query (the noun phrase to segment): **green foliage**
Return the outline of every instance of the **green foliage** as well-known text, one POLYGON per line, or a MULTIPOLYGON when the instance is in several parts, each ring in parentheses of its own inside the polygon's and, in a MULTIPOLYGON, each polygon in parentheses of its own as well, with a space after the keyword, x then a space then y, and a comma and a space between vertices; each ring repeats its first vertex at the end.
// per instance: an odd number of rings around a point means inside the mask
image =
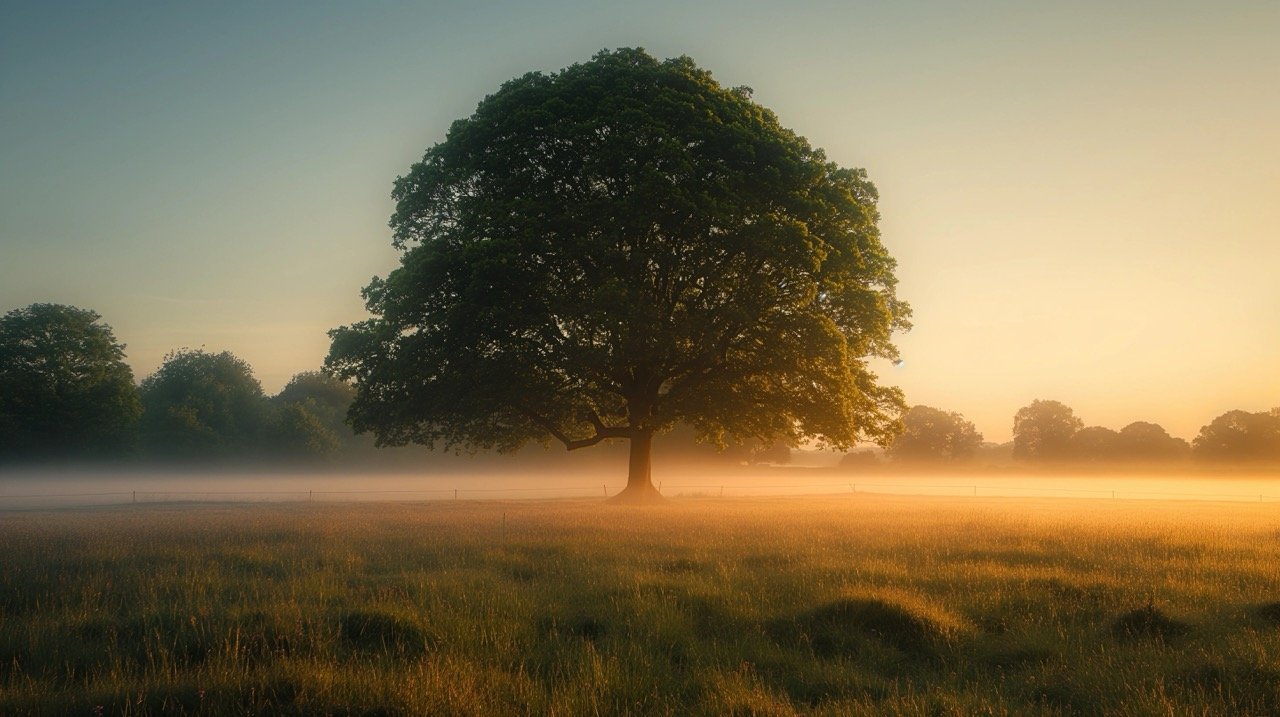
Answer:
POLYGON ((1083 426, 1083 422, 1075 416, 1071 408, 1057 401, 1049 400, 1035 400, 1031 404, 1020 409, 1015 415, 1013 430, 1013 458, 1045 461, 1057 461, 1069 458, 1072 452, 1072 438, 1083 426))
POLYGON ((723 87, 685 56, 660 62, 639 49, 620 49, 552 74, 531 73, 505 83, 395 183, 394 245, 403 251, 400 267, 363 290, 372 319, 333 330, 327 368, 358 386, 350 417, 357 430, 374 432, 379 443, 513 450, 529 441, 559 440, 572 449, 610 438, 641 438, 685 420, 708 440, 793 444, 806 437, 841 448, 863 439, 887 442, 895 432, 902 402, 900 391, 879 385, 866 359, 896 356, 890 334, 907 326, 908 307, 895 296, 894 262, 879 240, 876 190, 862 170, 840 168, 750 99, 749 89, 723 87))
POLYGON ((296 374, 272 400, 287 404, 308 403, 316 408, 316 412, 322 412, 326 424, 335 419, 339 426, 345 418, 346 412, 355 395, 355 390, 350 384, 319 371, 309 371, 296 374))
POLYGON ((269 441, 272 453, 301 458, 332 458, 342 456, 350 457, 367 451, 371 444, 356 435, 346 421, 346 414, 355 395, 354 389, 347 383, 321 372, 297 373, 278 394, 271 399, 274 409, 269 441))
POLYGON ((286 403, 275 408, 268 433, 269 450, 275 454, 297 458, 324 458, 334 456, 341 449, 340 438, 316 415, 314 402, 309 401, 301 403, 286 403))
POLYGON ((1193 443, 1195 454, 1202 459, 1236 461, 1257 461, 1280 460, 1280 407, 1269 412, 1252 413, 1240 410, 1233 410, 1219 416, 1202 428, 1193 443))
POLYGON ((141 390, 144 412, 141 424, 141 437, 144 447, 151 455, 159 457, 204 459, 245 457, 260 454, 269 417, 269 406, 260 386, 247 362, 226 351, 216 354, 201 350, 182 349, 169 353, 160 369, 142 382, 141 390))
POLYGON ((9 312, 0 319, 0 458, 39 458, 110 454, 123 451, 131 441, 133 428, 141 409, 131 370, 124 362, 124 345, 117 342, 110 327, 101 323, 97 312, 60 304, 35 304, 9 312))
POLYGON ((910 408, 903 417, 904 432, 894 440, 887 450, 890 456, 898 460, 917 461, 931 461, 965 459, 972 457, 982 443, 982 436, 973 424, 957 412, 948 412, 922 405, 917 405, 910 408))

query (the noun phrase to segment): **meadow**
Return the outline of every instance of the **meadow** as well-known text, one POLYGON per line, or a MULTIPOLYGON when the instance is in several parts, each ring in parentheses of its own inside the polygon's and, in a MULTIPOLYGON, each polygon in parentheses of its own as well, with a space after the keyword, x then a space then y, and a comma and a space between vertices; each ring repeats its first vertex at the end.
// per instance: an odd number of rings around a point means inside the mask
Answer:
POLYGON ((658 507, 619 507, 592 500, 383 503, 162 504, 0 513, 0 714, 105 715, 187 714, 384 715, 792 715, 1095 715, 1280 715, 1280 517, 1274 505, 1071 499, 899 497, 858 494, 815 498, 680 498, 658 507))

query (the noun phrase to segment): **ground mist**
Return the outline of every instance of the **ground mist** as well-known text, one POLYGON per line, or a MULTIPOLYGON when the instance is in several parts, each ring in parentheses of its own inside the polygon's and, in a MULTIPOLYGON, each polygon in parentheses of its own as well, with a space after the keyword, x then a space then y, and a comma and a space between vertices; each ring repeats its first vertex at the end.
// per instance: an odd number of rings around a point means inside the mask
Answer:
POLYGON ((1102 500, 960 499, 850 495, 817 499, 678 498, 661 507, 627 508, 586 501, 148 505, 4 513, 0 535, 0 714, 531 714, 1047 714, 1274 714, 1280 711, 1280 521, 1273 506, 1102 500))

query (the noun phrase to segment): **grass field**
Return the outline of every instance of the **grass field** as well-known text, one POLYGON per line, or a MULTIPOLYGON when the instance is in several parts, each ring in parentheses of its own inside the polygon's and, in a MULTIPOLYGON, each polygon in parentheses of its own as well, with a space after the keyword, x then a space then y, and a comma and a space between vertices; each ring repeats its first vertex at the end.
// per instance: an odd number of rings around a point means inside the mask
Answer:
POLYGON ((1280 514, 1275 505, 1012 499, 951 499, 852 495, 819 499, 682 499, 657 508, 623 508, 589 501, 378 504, 162 505, 0 513, 0 714, 587 715, 591 714, 1280 715, 1280 514))

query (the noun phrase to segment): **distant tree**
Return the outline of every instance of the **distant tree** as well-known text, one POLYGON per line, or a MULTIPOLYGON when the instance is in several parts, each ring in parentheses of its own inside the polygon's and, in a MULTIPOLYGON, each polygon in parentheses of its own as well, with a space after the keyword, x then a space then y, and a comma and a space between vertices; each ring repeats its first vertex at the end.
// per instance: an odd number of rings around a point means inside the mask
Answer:
POLYGON ((100 315, 93 311, 60 304, 35 304, 8 312, 0 320, 0 457, 46 457, 89 455, 98 456, 123 450, 128 444, 141 409, 131 369, 124 362, 124 345, 117 342, 110 327, 100 322, 100 315))
POLYGON ((305 371, 294 375, 273 399, 283 403, 293 403, 312 402, 345 417, 346 410, 355 397, 355 389, 351 384, 320 371, 305 371))
POLYGON ((780 465, 791 463, 791 447, 781 440, 768 445, 759 447, 751 451, 748 460, 753 463, 764 463, 780 465))
POLYGON ((1002 443, 985 442, 980 445, 975 454, 976 460, 992 465, 1009 465, 1013 460, 1012 456, 1013 442, 1009 441, 1002 443))
POLYGON ((356 392, 350 384, 322 372, 311 371, 296 374, 271 401, 275 409, 270 439, 274 450, 297 456, 329 457, 371 447, 371 443, 356 435, 346 421, 346 416, 356 392))
POLYGON ((880 454, 870 448, 858 451, 850 451, 840 458, 839 467, 845 469, 872 469, 882 464, 880 454))
POLYGON ((1219 416, 1202 428, 1193 442, 1195 456, 1205 459, 1224 461, 1251 461, 1280 459, 1280 409, 1274 409, 1270 412, 1249 413, 1241 410, 1233 410, 1219 416))
POLYGON ((380 443, 513 450, 529 441, 558 441, 571 451, 615 438, 630 441, 627 499, 657 496, 649 475, 652 437, 685 420, 707 440, 797 444, 802 438, 841 448, 863 439, 888 442, 903 408, 900 390, 879 385, 867 358, 897 356, 890 334, 907 326, 908 307, 895 296, 894 262, 879 240, 876 191, 862 170, 840 168, 750 99, 750 90, 724 88, 686 57, 660 62, 639 49, 621 49, 550 75, 531 73, 504 84, 395 183, 394 245, 403 252, 400 268, 363 290, 371 320, 334 330, 327 367, 358 387, 350 417, 357 430, 374 432, 380 443))
POLYGON ((903 417, 904 430, 888 448, 888 455, 896 460, 915 461, 933 461, 967 459, 973 457, 982 442, 982 437, 974 425, 959 414, 921 405, 910 407, 903 417))
POLYGON ((1075 416, 1073 410, 1060 402, 1051 400, 1035 400, 1031 404, 1020 409, 1015 416, 1013 428, 1013 458, 1023 460, 1054 461, 1067 459, 1071 456, 1072 438, 1083 426, 1083 422, 1075 416))
POLYGON ((286 403, 276 407, 268 431, 269 451, 274 454, 295 458, 330 458, 342 449, 341 439, 304 403, 286 403))
POLYGON ((141 391, 144 410, 141 425, 142 443, 151 455, 180 458, 227 458, 260 455, 265 430, 268 426, 269 408, 261 387, 246 362, 227 351, 215 354, 201 350, 181 349, 169 354, 160 369, 142 382, 141 391))
POLYGON ((1070 451, 1071 457, 1077 460, 1088 462, 1110 462, 1116 460, 1119 456, 1119 449, 1121 441, 1120 434, 1111 429, 1099 426, 1092 426, 1078 430, 1070 439, 1071 447, 1070 451))
POLYGON ((1181 460, 1189 456, 1191 450, 1187 441, 1169 435, 1165 429, 1157 424, 1139 421, 1131 423, 1120 430, 1116 448, 1117 456, 1120 460, 1163 462, 1181 460))
POLYGON ((787 463, 790 459, 791 448, 781 441, 771 445, 731 442, 720 445, 701 439, 697 430, 687 423, 679 423, 660 436, 654 436, 653 451, 655 456, 678 462, 691 461, 713 463, 787 463))

